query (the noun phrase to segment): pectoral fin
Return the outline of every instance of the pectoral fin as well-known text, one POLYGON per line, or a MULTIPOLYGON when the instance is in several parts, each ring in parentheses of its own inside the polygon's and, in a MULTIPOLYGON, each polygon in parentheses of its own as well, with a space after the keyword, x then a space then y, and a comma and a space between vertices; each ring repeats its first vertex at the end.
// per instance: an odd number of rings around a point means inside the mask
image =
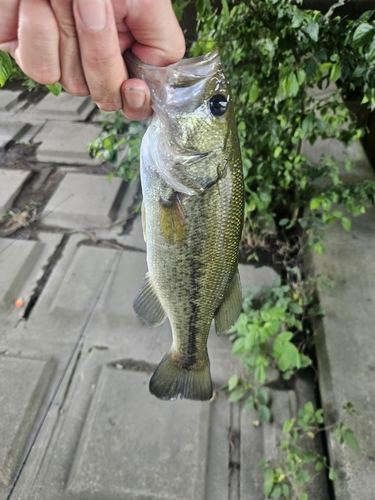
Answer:
POLYGON ((157 326, 163 323, 166 318, 166 314, 161 304, 150 279, 150 278, 147 272, 146 274, 144 282, 133 302, 133 308, 139 318, 149 325, 152 326, 157 326))
POLYGON ((236 322, 241 312, 242 304, 242 296, 240 280, 238 270, 232 280, 225 294, 223 301, 216 312, 215 317, 215 325, 217 336, 227 332, 236 322))

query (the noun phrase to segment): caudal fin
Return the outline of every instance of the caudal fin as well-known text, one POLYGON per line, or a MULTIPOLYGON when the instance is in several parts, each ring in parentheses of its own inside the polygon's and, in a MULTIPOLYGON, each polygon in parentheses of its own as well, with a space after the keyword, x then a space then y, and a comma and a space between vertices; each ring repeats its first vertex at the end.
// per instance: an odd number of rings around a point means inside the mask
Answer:
POLYGON ((211 399, 212 395, 212 384, 210 372, 209 358, 201 360, 189 369, 181 367, 181 364, 172 359, 169 352, 164 357, 156 369, 150 380, 149 386, 150 392, 158 398, 164 400, 175 400, 180 396, 185 399, 198 400, 202 401, 211 399))

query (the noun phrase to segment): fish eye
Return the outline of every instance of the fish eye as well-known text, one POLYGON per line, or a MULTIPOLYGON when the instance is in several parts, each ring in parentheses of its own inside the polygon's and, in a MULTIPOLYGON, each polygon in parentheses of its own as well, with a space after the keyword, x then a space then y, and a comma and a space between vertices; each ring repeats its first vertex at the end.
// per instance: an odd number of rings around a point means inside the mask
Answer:
POLYGON ((210 98, 209 103, 209 108, 212 114, 213 115, 217 117, 219 116, 223 116, 227 110, 228 105, 227 98, 221 94, 217 94, 210 98))

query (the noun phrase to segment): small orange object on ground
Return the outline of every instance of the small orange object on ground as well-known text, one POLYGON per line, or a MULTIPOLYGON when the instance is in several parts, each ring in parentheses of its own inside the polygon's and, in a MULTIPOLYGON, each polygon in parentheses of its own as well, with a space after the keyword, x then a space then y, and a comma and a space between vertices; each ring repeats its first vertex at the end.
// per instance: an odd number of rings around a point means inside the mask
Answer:
POLYGON ((14 303, 15 307, 20 308, 24 305, 24 301, 21 299, 17 299, 14 303))

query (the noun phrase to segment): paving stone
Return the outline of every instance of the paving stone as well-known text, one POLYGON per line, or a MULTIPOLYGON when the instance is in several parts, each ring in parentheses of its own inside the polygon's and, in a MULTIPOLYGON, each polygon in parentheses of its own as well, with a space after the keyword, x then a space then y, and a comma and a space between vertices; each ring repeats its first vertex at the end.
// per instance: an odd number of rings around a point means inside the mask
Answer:
POLYGON ((38 134, 34 138, 34 143, 42 142, 37 151, 37 159, 41 162, 52 162, 65 164, 82 165, 97 165, 101 160, 96 161, 87 153, 87 144, 98 136, 101 132, 101 128, 92 124, 76 123, 56 121, 57 122, 48 122, 38 134))
POLYGON ((30 171, 22 170, 10 170, 0 169, 0 215, 8 210, 12 207, 13 202, 19 193, 24 183, 30 175, 32 173, 30 171))
MULTIPOLYGON (((354 431, 362 449, 359 453, 346 446, 342 446, 329 435, 330 455, 331 463, 338 474, 338 479, 333 484, 336 498, 343 500, 372 499, 375 486, 374 466, 375 446, 375 423, 374 412, 375 390, 375 368, 372 354, 375 348, 374 326, 375 320, 375 273, 373 253, 375 242, 375 212, 373 208, 353 220, 351 233, 345 232, 337 223, 330 225, 327 229, 326 253, 319 256, 313 254, 310 266, 318 273, 322 273, 334 279, 333 288, 320 293, 320 302, 325 312, 324 318, 320 320, 314 319, 314 327, 319 368, 319 378, 326 425, 333 424, 341 420, 354 431), (349 401, 354 404, 357 416, 347 416, 342 408, 349 401)), ((322 141, 315 145, 315 156, 324 153, 334 155, 342 165, 345 152, 355 161, 352 177, 355 181, 375 178, 374 173, 358 141, 348 151, 339 142, 331 143, 322 141)), ((350 178, 346 172, 345 177, 350 178)))
POLYGON ((0 112, 8 112, 12 110, 15 107, 22 92, 20 91, 14 91, 2 89, 0 91, 0 112))
POLYGON ((54 365, 52 361, 19 357, 15 357, 0 355, 0 380, 7 383, 0 383, 0 406, 1 410, 0 429, 0 483, 9 486, 18 468, 36 418, 45 394, 54 365))
POLYGON ((58 244, 59 244, 63 235, 55 234, 38 233, 40 241, 29 241, 0 238, 0 336, 9 328, 16 325, 22 317, 38 281, 42 276, 43 270, 58 244), (22 299, 24 303, 23 307, 17 308, 13 303, 18 299, 22 299))
POLYGON ((230 408, 222 395, 212 403, 204 403, 181 400, 174 404, 157 400, 149 395, 147 387, 150 373, 141 368, 127 369, 117 369, 114 363, 104 362, 113 352, 102 350, 94 350, 82 360, 76 370, 80 375, 71 386, 66 405, 66 410, 60 417, 36 478, 23 486, 29 500, 52 498, 61 499, 116 500, 125 498, 191 500, 220 500, 226 498, 228 474, 228 434, 230 422, 230 408), (213 443, 213 454, 210 447, 212 438, 217 438, 217 442, 213 443), (216 484, 207 483, 209 478, 218 480, 216 484))
POLYGON ((19 141, 27 130, 29 130, 30 126, 24 123, 8 122, 0 122, 0 148, 4 147, 11 141, 19 141))
POLYGON ((321 322, 315 321, 316 343, 319 365, 319 373, 320 387, 327 425, 343 419, 348 427, 353 429, 361 448, 359 453, 345 446, 340 446, 336 440, 330 438, 331 462, 340 478, 334 483, 336 497, 345 500, 355 500, 359 498, 372 498, 375 487, 374 465, 375 421, 374 412, 375 390, 375 369, 373 353, 375 349, 374 327, 375 321, 375 274, 373 250, 375 243, 375 212, 372 208, 366 214, 354 219, 351 233, 344 232, 337 224, 329 228, 325 255, 314 257, 314 266, 317 273, 324 273, 334 279, 333 289, 321 293, 320 302, 325 311, 325 315, 321 322), (357 416, 347 416, 342 408, 349 401, 354 405, 357 416))
POLYGON ((65 228, 78 229, 96 227, 107 225, 110 223, 117 211, 118 207, 123 195, 122 180, 116 177, 109 182, 105 176, 90 175, 84 174, 67 174, 45 208, 42 215, 43 225, 53 226, 65 228))
POLYGON ((66 120, 71 122, 74 121, 84 121, 90 114, 96 106, 90 97, 83 97, 73 96, 63 91, 59 96, 54 96, 53 94, 49 93, 35 106, 27 113, 32 117, 38 119, 46 119, 56 121, 66 120))

